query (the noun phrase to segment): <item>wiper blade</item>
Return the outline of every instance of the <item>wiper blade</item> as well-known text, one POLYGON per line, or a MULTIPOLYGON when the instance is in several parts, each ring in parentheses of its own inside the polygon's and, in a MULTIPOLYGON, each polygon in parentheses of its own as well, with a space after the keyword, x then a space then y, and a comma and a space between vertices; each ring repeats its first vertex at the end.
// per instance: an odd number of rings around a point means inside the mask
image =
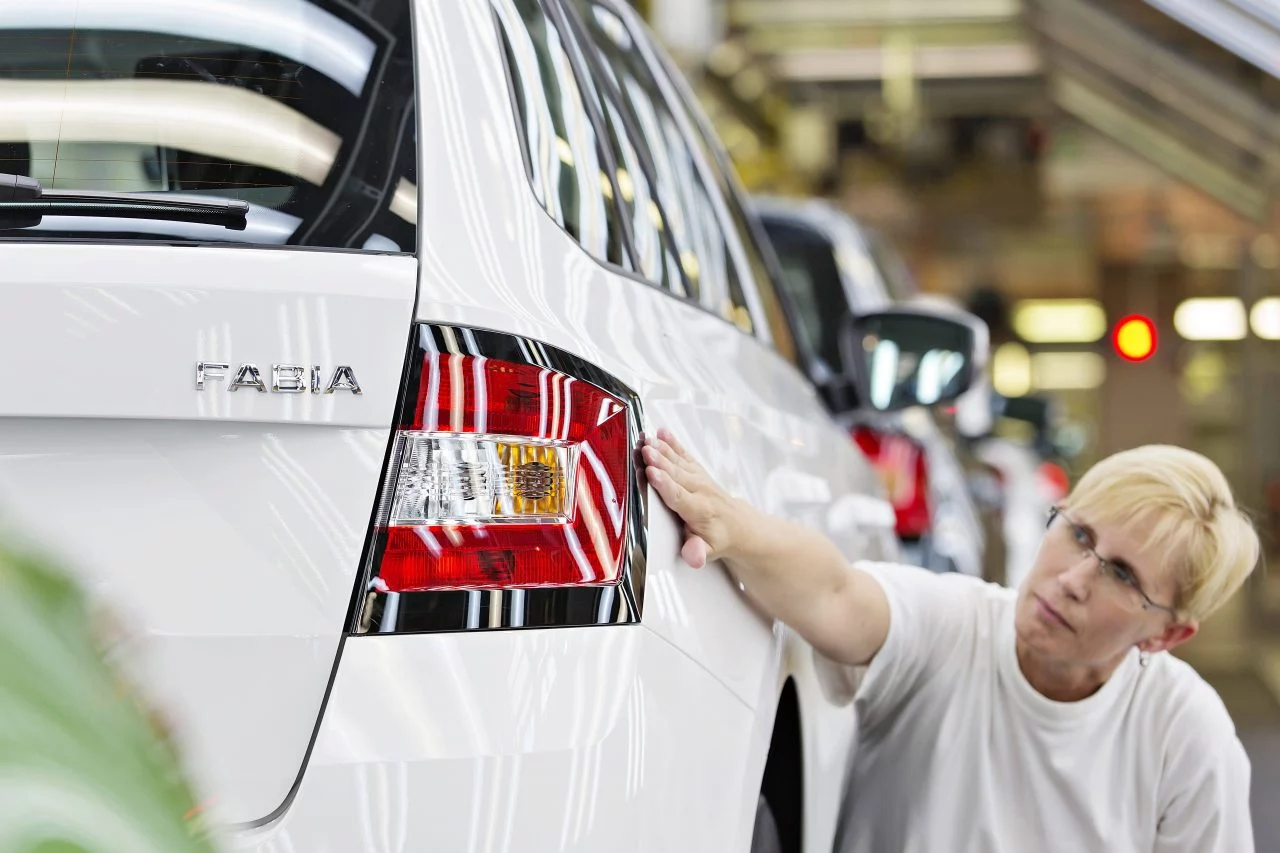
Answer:
POLYGON ((237 200, 211 199, 207 201, 169 198, 153 194, 44 190, 36 179, 25 176, 0 173, 0 229, 33 227, 39 225, 45 215, 181 221, 222 226, 230 230, 243 231, 247 226, 248 203, 237 200))

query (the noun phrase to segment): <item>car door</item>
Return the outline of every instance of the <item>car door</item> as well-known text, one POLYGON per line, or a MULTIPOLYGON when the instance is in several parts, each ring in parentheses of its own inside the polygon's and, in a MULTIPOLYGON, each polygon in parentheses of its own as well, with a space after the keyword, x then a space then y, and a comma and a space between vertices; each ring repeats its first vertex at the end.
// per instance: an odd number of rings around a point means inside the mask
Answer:
MULTIPOLYGON (((873 552, 880 543, 879 509, 871 476, 822 410, 812 387, 794 365, 795 346, 767 275, 757 247, 736 197, 728 195, 729 180, 710 157, 682 96, 656 60, 647 35, 632 18, 607 3, 578 0, 568 3, 595 53, 604 92, 640 158, 653 164, 653 190, 671 224, 671 232, 686 273, 698 271, 698 303, 753 337, 729 334, 710 317, 697 320, 693 344, 702 352, 686 370, 716 369, 732 379, 731 395, 717 403, 730 411, 739 410, 751 420, 731 414, 728 423, 735 432, 718 438, 713 432, 688 435, 688 441, 726 487, 835 535, 851 555, 873 552), (856 520, 845 527, 832 524, 831 504, 842 500, 856 520)), ((723 646, 719 619, 728 611, 712 574, 686 572, 676 565, 670 578, 657 581, 679 589, 688 606, 709 617, 653 624, 719 674, 750 666, 747 682, 773 689, 771 673, 763 667, 771 655, 762 647, 751 653, 723 646)), ((701 407, 707 422, 723 421, 724 413, 701 407)), ((767 623, 750 633, 769 644, 767 623)))

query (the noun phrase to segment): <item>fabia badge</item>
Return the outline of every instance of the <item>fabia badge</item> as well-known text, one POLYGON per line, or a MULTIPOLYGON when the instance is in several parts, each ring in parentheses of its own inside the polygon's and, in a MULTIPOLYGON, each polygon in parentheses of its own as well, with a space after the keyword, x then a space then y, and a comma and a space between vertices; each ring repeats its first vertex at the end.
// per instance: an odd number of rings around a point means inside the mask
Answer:
POLYGON ((283 364, 271 364, 266 378, 255 363, 241 363, 233 373, 229 363, 197 362, 195 374, 195 386, 197 391, 204 391, 211 381, 226 381, 229 393, 244 389, 254 389, 262 393, 302 394, 309 391, 314 394, 330 394, 346 390, 355 395, 362 395, 362 390, 351 366, 339 365, 329 375, 327 383, 323 383, 323 374, 320 366, 306 366, 283 364))

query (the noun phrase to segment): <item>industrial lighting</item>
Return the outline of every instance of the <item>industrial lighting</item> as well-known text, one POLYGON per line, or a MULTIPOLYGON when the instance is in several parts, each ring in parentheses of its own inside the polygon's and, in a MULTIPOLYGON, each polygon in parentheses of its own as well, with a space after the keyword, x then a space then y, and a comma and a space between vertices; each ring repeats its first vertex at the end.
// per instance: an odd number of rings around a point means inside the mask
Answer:
POLYGON ((1088 390, 1098 388, 1106 379, 1106 363, 1101 355, 1091 352, 1041 352, 1031 355, 1031 373, 1032 385, 1039 390, 1088 390))
POLYGON ((1224 355, 1216 349, 1194 351, 1184 366, 1179 382, 1180 391, 1186 400, 1193 404, 1203 403, 1222 390, 1227 377, 1228 369, 1224 355))
POLYGON ((1247 320, 1243 302, 1237 297, 1219 297, 1215 298, 1194 298, 1183 301, 1174 312, 1174 327, 1184 339, 1196 341, 1228 341, 1244 339, 1247 333, 1247 320))
POLYGON ((922 23, 933 25, 1017 19, 1021 12, 1019 0, 912 0, 908 3, 901 0, 862 0, 854 4, 846 0, 791 0, 785 4, 773 0, 738 0, 730 5, 734 23, 761 28, 774 25, 809 24, 827 26, 842 24, 879 25, 922 23))
POLYGON ((1013 321, 1014 329, 1022 339, 1035 343, 1092 343, 1101 339, 1107 332, 1107 321, 1105 312, 1098 301, 1087 299, 1058 299, 1054 300, 1022 300, 1015 307, 1013 321))
POLYGON ((1280 297, 1266 297, 1255 303, 1250 313, 1250 324, 1254 334, 1261 339, 1270 340, 1280 340, 1280 297))
POLYGON ((246 89, 175 80, 6 80, 0 90, 0 139, 32 141, 133 144, 150 147, 159 146, 195 152, 232 162, 253 164, 298 177, 322 186, 338 153, 341 137, 283 103, 246 89))
MULTIPOLYGON (((982 45, 942 47, 916 47, 909 51, 914 77, 926 79, 1011 78, 1032 76, 1042 69, 1039 56, 1030 46, 1021 44, 986 44, 982 45)), ((775 66, 782 77, 797 81, 875 81, 887 76, 885 70, 888 52, 878 47, 788 51, 775 56, 775 66)))
POLYGON ((1142 362, 1154 355, 1158 346, 1158 337, 1154 323, 1147 317, 1140 315, 1131 315, 1120 320, 1116 325, 1112 335, 1112 340, 1114 351, 1124 359, 1131 362, 1142 362))
POLYGON ((992 358, 992 385, 998 393, 1006 397, 1020 397, 1025 395, 1031 390, 1032 382, 1031 359, 1025 347, 1016 343, 1004 343, 996 349, 992 358))
POLYGON ((171 34, 252 47, 285 56, 328 76, 352 94, 360 95, 377 49, 373 41, 350 24, 307 0, 219 0, 215 4, 204 0, 94 0, 90 3, 38 2, 6 5, 3 17, 4 29, 104 31, 171 34))
POLYGON ((398 182, 390 204, 390 209, 393 214, 411 224, 416 224, 417 220, 418 200, 417 186, 402 177, 398 182))

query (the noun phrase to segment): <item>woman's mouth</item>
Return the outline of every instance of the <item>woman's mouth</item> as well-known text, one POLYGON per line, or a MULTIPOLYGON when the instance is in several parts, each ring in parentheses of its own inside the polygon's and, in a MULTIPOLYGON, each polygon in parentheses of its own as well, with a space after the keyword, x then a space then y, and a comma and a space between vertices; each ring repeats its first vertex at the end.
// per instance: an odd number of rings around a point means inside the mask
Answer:
POLYGON ((1044 599, 1037 595, 1034 595, 1037 606, 1037 610, 1043 620, 1060 626, 1074 632, 1074 629, 1068 621, 1056 610, 1047 603, 1044 599))

